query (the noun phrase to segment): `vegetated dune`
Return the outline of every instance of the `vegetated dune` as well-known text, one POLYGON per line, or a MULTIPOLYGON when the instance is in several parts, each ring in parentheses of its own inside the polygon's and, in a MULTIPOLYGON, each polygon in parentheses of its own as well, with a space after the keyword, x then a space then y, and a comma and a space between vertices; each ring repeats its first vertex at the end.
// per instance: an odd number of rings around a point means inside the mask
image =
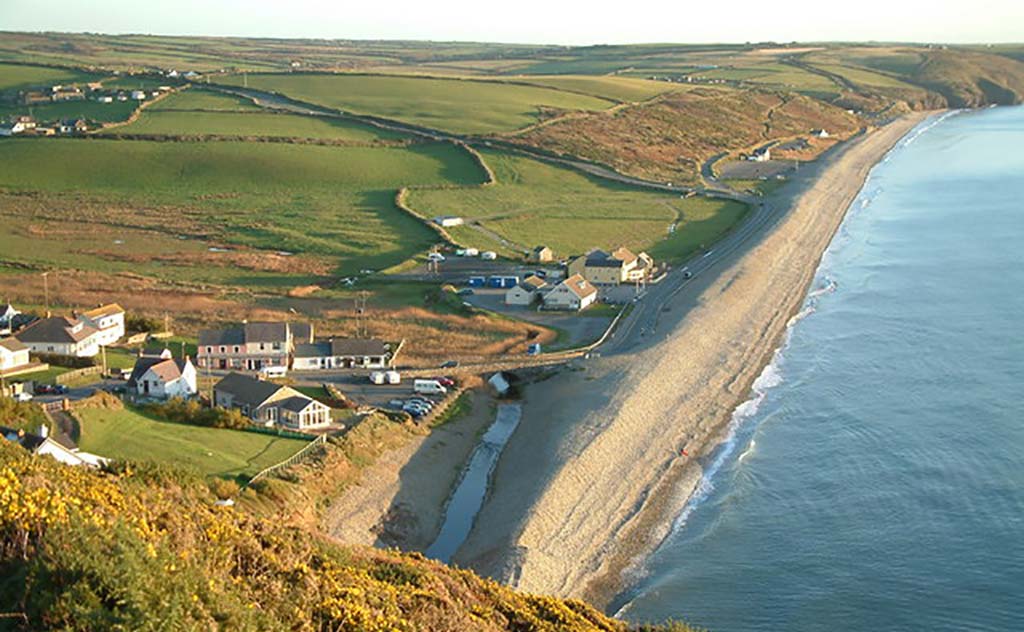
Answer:
POLYGON ((771 140, 805 134, 816 128, 825 128, 833 135, 841 138, 850 135, 860 127, 859 119, 841 108, 797 94, 750 90, 745 91, 708 88, 698 88, 687 92, 674 94, 647 104, 619 110, 610 114, 596 113, 570 118, 540 127, 515 138, 517 142, 550 150, 567 153, 605 164, 629 175, 681 183, 698 181, 701 162, 719 153, 746 149, 771 140))

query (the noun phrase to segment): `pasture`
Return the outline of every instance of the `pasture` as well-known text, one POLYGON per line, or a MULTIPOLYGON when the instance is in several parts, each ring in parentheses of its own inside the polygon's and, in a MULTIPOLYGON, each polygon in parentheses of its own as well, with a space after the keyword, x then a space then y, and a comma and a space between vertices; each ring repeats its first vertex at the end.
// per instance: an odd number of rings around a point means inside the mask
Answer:
POLYGON ((148 107, 147 110, 151 112, 166 110, 207 111, 223 111, 236 112, 240 111, 261 112, 265 110, 255 104, 250 100, 227 94, 203 90, 193 87, 193 88, 176 91, 148 107))
POLYGON ((87 100, 30 105, 6 105, 0 106, 0 117, 15 115, 30 114, 40 121, 52 121, 68 118, 83 118, 90 121, 105 123, 125 121, 130 117, 137 107, 137 102, 132 101, 107 103, 87 100))
POLYGON ((0 63, 0 91, 15 90, 22 90, 40 87, 48 87, 56 84, 89 82, 98 80, 101 76, 68 68, 57 68, 41 66, 5 63, 0 63))
POLYGON ((681 85, 658 81, 654 81, 632 77, 610 76, 581 76, 566 75, 562 76, 526 76, 514 78, 518 81, 523 81, 531 84, 563 90, 582 93, 601 98, 624 102, 635 102, 644 101, 664 93, 682 89, 681 85))
POLYGON ((244 431, 202 427, 166 422, 129 408, 118 410, 99 408, 84 408, 75 412, 81 423, 80 448, 84 451, 110 458, 193 466, 205 475, 228 478, 242 477, 249 478, 263 469, 286 459, 304 447, 307 441, 244 431))
POLYGON ((435 242, 435 233, 394 206, 395 190, 405 185, 468 185, 482 183, 483 173, 467 153, 447 144, 424 144, 403 148, 373 147, 332 147, 270 143, 212 142, 207 143, 48 139, 14 139, 0 143, 0 162, 8 166, 0 175, 0 187, 6 194, 0 212, 9 228, 0 239, 7 260, 34 266, 63 266, 103 272, 134 272, 162 279, 223 284, 244 288, 301 285, 328 274, 349 274, 363 268, 380 269, 398 263, 435 242))
MULTIPOLYGON (((455 133, 482 134, 511 131, 531 125, 543 119, 543 110, 605 110, 614 104, 609 100, 542 87, 516 85, 485 81, 433 78, 373 75, 275 74, 250 74, 247 79, 249 87, 281 93, 297 100, 361 114, 373 115, 455 133)), ((233 76, 222 80, 232 85, 242 85, 243 77, 233 76)))
POLYGON ((693 198, 681 199, 678 195, 646 191, 590 177, 568 169, 497 151, 482 151, 482 156, 495 172, 497 184, 488 186, 438 190, 423 189, 410 191, 409 206, 426 217, 441 214, 460 215, 515 245, 509 248, 503 247, 491 236, 470 226, 456 228, 452 235, 467 245, 516 252, 541 244, 550 246, 559 258, 581 253, 595 247, 608 248, 623 245, 635 250, 653 250, 662 258, 677 260, 685 257, 703 243, 709 243, 741 217, 745 206, 722 201, 693 198))

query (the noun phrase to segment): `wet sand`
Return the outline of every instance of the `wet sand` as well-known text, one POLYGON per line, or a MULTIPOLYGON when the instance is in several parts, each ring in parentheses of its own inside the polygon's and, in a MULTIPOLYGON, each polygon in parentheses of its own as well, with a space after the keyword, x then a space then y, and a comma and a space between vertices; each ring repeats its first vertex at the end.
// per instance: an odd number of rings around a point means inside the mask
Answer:
POLYGON ((494 483, 470 536, 453 561, 526 591, 582 597, 604 606, 628 583, 628 572, 662 540, 703 475, 698 460, 718 444, 736 406, 749 397, 751 385, 772 356, 790 319, 801 306, 822 254, 874 164, 927 113, 909 115, 837 148, 813 165, 803 166, 797 176, 768 199, 773 217, 744 238, 743 244, 714 263, 662 304, 644 307, 656 311, 656 323, 636 343, 625 343, 625 337, 637 335, 624 327, 603 358, 580 361, 555 377, 527 387, 522 422, 505 449, 494 473, 494 483))

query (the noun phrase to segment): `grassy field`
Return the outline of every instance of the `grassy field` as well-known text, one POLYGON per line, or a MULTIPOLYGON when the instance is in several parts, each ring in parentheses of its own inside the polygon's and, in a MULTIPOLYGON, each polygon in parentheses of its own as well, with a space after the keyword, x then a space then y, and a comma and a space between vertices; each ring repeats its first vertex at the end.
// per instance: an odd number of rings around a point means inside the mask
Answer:
POLYGON ((132 272, 173 280, 214 282, 243 287, 303 285, 319 275, 388 267, 430 245, 436 238, 430 230, 393 206, 394 190, 405 185, 467 185, 481 183, 483 174, 467 153, 447 144, 426 144, 403 148, 334 147, 282 144, 221 142, 205 143, 43 139, 16 139, 0 143, 0 162, 9 166, 0 173, 0 188, 8 192, 0 213, 12 228, 0 236, 0 247, 8 260, 39 266, 132 272), (270 257, 274 251, 289 251, 290 257, 270 257), (208 251, 214 245, 229 247, 230 251, 208 251), (252 248, 272 251, 257 255, 245 251, 252 248))
MULTIPOLYGON (((248 86, 255 88, 276 91, 302 101, 363 114, 370 114, 451 132, 480 134, 515 130, 537 122, 542 108, 561 110, 605 110, 613 104, 607 100, 540 87, 513 85, 482 81, 370 75, 261 74, 248 76, 248 86)), ((241 86, 243 77, 228 77, 224 82, 241 86)))
POLYGON ((101 76, 71 69, 4 63, 0 63, 0 91, 13 90, 19 90, 65 83, 79 83, 97 80, 101 76))
POLYGON ((177 91, 148 107, 147 112, 154 112, 164 110, 181 110, 192 111, 196 110, 241 112, 261 112, 266 111, 251 101, 237 96, 203 90, 193 87, 193 88, 177 91))
POLYGON ((132 409, 114 410, 98 408, 85 408, 76 412, 81 424, 80 448, 84 451, 115 459, 149 460, 168 464, 194 466, 205 475, 223 477, 250 477, 267 467, 286 459, 306 445, 306 441, 241 431, 200 427, 164 422, 132 409))
POLYGON ((634 102, 643 101, 664 93, 681 89, 679 84, 628 77, 610 76, 566 76, 517 77, 516 81, 524 81, 530 84, 583 93, 602 98, 625 102, 634 102))
MULTIPOLYGON (((645 191, 592 178, 573 171, 526 158, 494 151, 485 151, 481 154, 495 172, 498 184, 492 186, 439 190, 413 190, 409 196, 409 205, 426 216, 444 213, 460 215, 473 220, 507 240, 526 248, 541 244, 550 246, 559 258, 580 253, 596 247, 609 248, 621 245, 638 250, 655 250, 660 258, 677 259, 685 257, 702 243, 708 243, 743 214, 743 205, 700 199, 681 199, 675 195, 645 191), (670 234, 668 229, 677 222, 676 231, 670 234)), ((468 245, 480 245, 480 233, 465 225, 454 234, 468 245)))
POLYGON ((115 134, 194 135, 214 135, 338 140, 364 144, 385 140, 399 140, 407 138, 397 133, 343 119, 303 116, 269 112, 193 111, 171 110, 155 110, 147 107, 138 119, 130 124, 107 129, 104 133, 115 134))
POLYGON ((137 103, 132 101, 122 102, 117 101, 107 104, 94 101, 83 100, 35 105, 10 105, 0 106, 0 117, 15 115, 30 114, 40 121, 45 122, 68 118, 81 118, 104 123, 126 121, 137 108, 137 103))

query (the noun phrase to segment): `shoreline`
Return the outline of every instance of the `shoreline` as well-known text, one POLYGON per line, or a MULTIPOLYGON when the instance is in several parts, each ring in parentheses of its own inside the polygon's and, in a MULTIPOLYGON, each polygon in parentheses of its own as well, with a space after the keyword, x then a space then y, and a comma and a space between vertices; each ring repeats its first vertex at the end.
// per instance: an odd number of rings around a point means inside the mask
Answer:
POLYGON ((454 560, 519 589, 584 598, 603 608, 620 595, 630 573, 664 540, 704 476, 700 459, 713 452, 728 434, 736 408, 749 399, 754 382, 772 360, 792 317, 800 310, 825 251, 874 166, 915 127, 934 112, 908 114, 855 140, 820 159, 766 200, 782 209, 726 256, 680 291, 668 295, 647 340, 576 367, 527 390, 522 423, 495 469, 494 484, 471 533, 454 560))

